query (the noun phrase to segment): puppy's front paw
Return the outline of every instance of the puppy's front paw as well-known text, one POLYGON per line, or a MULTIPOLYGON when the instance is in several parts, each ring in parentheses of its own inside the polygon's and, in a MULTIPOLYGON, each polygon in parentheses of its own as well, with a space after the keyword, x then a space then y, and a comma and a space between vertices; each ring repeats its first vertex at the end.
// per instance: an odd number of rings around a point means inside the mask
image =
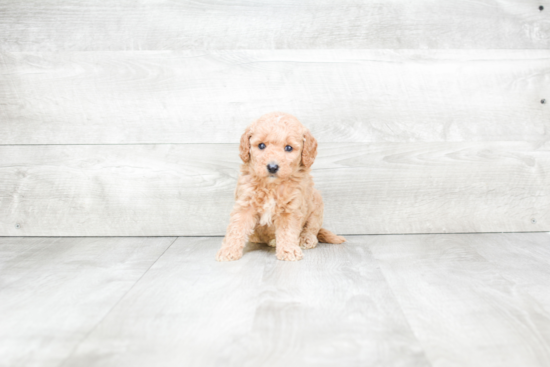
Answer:
POLYGON ((240 259, 243 255, 243 249, 233 246, 229 247, 222 247, 218 252, 216 256, 216 260, 221 262, 222 261, 232 261, 240 259))
POLYGON ((277 259, 287 261, 297 261, 302 259, 303 257, 302 251, 299 246, 294 245, 292 246, 277 246, 276 254, 277 258, 277 259))
POLYGON ((314 234, 307 232, 306 233, 302 233, 300 236, 300 247, 306 249, 311 249, 317 246, 318 242, 317 238, 314 234))

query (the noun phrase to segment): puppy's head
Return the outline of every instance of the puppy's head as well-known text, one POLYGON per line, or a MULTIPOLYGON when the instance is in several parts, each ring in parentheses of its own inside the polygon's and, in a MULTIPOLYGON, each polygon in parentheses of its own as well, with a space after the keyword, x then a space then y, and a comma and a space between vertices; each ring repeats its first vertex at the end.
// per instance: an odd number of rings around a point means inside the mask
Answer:
POLYGON ((310 168, 314 161, 317 153, 317 142, 308 130, 301 124, 297 118, 289 114, 280 112, 272 112, 261 117, 249 126, 241 137, 240 148, 240 156, 244 163, 250 165, 251 171, 257 177, 273 180, 288 178, 298 171, 304 166, 310 168))

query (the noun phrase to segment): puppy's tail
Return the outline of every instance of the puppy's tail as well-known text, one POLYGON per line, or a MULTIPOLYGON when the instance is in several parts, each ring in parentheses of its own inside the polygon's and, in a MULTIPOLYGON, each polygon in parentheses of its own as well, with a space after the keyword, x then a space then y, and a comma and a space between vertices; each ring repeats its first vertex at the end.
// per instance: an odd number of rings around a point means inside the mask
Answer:
POLYGON ((346 241, 346 240, 343 236, 338 236, 328 230, 321 228, 318 233, 317 236, 318 240, 323 243, 340 244, 346 241))

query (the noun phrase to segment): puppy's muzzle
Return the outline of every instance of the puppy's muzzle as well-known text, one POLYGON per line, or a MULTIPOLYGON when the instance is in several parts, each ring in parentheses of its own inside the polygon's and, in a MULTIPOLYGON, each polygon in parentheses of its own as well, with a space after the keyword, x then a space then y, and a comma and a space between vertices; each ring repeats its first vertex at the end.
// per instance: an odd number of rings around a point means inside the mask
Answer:
POLYGON ((278 171, 279 167, 277 164, 269 163, 267 166, 267 170, 272 174, 274 174, 278 171))

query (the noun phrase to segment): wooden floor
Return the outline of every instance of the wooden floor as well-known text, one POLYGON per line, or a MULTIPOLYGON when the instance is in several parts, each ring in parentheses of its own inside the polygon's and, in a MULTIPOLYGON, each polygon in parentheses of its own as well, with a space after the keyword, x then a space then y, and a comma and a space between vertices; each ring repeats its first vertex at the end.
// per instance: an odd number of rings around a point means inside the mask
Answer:
POLYGON ((251 244, 240 262, 216 263, 214 257, 222 239, 218 237, 41 237, 0 237, 0 366, 392 366, 550 366, 550 233, 510 233, 505 234, 466 234, 350 236, 344 245, 322 245, 305 253, 304 260, 297 263, 277 261, 272 248, 251 244))

